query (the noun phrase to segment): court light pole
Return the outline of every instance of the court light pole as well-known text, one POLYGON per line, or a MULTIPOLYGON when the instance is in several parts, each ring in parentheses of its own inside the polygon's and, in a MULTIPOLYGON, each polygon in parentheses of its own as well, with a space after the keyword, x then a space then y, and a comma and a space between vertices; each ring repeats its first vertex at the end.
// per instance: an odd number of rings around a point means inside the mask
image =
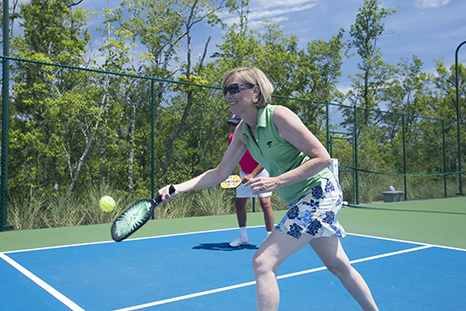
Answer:
POLYGON ((458 157, 459 167, 458 165, 459 171, 459 195, 463 195, 462 179, 462 175, 461 170, 462 172, 461 155, 461 135, 460 131, 461 127, 460 126, 460 110, 459 93, 458 64, 458 52, 462 45, 466 44, 466 40, 457 47, 455 54, 455 58, 456 80, 456 92, 457 114, 457 126, 458 148, 458 157))

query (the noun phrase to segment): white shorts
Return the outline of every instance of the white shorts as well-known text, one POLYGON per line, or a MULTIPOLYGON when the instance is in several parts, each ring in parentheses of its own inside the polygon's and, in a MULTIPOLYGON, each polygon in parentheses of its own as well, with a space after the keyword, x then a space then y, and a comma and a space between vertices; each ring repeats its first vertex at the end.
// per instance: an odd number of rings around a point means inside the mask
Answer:
MULTIPOLYGON (((270 197, 272 196, 272 192, 268 192, 262 193, 258 195, 253 195, 252 190, 253 189, 249 186, 245 187, 242 183, 236 189, 236 196, 237 198, 241 198, 258 197, 256 196, 263 197, 270 197)), ((261 173, 256 176, 256 178, 259 177, 269 177, 269 173, 264 169, 261 173)), ((241 170, 239 174, 239 175, 241 179, 248 175, 241 170)))

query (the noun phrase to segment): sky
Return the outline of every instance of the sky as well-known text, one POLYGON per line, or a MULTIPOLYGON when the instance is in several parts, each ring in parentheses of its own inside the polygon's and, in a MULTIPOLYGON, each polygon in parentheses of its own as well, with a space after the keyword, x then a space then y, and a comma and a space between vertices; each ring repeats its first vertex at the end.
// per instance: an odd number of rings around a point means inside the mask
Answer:
MULTIPOLYGON (((386 33, 377 41, 383 55, 383 60, 390 64, 397 64, 401 58, 411 58, 414 54, 424 62, 423 72, 434 73, 436 60, 443 60, 448 67, 455 63, 455 52, 458 46, 466 40, 466 0, 380 0, 379 7, 394 8, 398 11, 384 19, 386 33)), ((249 5, 250 13, 248 17, 248 25, 250 29, 261 30, 261 22, 265 19, 272 19, 278 23, 285 36, 294 35, 299 38, 300 48, 304 48, 308 42, 319 39, 327 41, 337 34, 340 28, 346 29, 343 40, 350 40, 349 29, 355 21, 359 8, 363 6, 364 0, 250 0, 249 5)), ((216 45, 220 44, 225 31, 218 27, 213 28, 206 23, 197 25, 192 29, 193 39, 193 56, 201 53, 209 36, 211 36, 208 55, 216 51, 216 45)), ((343 59, 342 76, 337 87, 345 93, 351 87, 351 82, 347 75, 358 73, 357 64, 361 59, 356 55, 348 59, 343 59)), ((116 8, 122 0, 84 0, 80 6, 85 9, 102 13, 104 8, 116 8)), ((103 19, 97 15, 90 20, 89 26, 95 47, 101 40, 101 34, 94 32, 93 28, 101 24, 103 19)), ((466 44, 459 50, 458 61, 466 64, 466 44)), ((225 14, 220 16, 230 25, 238 20, 225 14)), ((357 53, 354 48, 352 52, 357 53)))

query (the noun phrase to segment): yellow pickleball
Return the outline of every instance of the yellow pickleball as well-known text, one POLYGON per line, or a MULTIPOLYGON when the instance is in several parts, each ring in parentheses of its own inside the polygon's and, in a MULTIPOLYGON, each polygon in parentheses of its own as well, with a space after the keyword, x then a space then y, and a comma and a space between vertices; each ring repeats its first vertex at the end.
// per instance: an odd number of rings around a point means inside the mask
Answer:
POLYGON ((104 211, 106 212, 110 212, 114 209, 115 205, 115 202, 113 198, 109 196, 103 196, 99 201, 100 208, 104 211))

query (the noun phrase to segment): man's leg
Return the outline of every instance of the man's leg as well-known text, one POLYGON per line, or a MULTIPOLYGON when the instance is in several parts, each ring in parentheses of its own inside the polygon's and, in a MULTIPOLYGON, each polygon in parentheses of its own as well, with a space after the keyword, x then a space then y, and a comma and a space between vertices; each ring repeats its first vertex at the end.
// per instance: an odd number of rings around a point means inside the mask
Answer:
POLYGON ((271 232, 273 230, 274 222, 274 214, 271 203, 271 197, 260 197, 259 199, 261 207, 263 211, 264 215, 264 219, 267 232, 271 232))
POLYGON ((247 219, 246 206, 247 198, 236 198, 235 201, 235 205, 237 217, 238 222, 240 230, 240 236, 228 245, 232 247, 238 247, 243 245, 247 245, 249 244, 246 225, 247 219))

